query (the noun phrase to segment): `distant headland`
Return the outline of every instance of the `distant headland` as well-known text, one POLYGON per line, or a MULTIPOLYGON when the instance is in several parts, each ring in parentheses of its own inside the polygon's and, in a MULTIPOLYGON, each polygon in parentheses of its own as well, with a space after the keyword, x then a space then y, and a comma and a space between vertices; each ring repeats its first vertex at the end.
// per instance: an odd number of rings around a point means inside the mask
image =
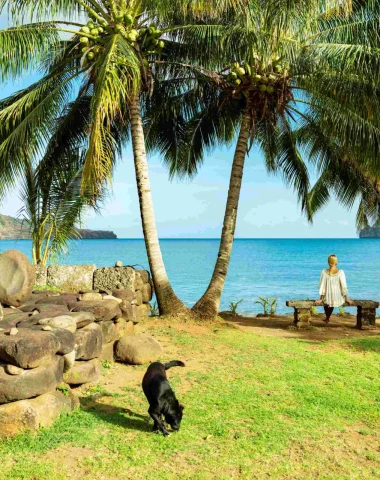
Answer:
MULTIPOLYGON (((28 224, 10 216, 0 215, 0 240, 22 240, 31 238, 28 227, 28 224)), ((98 231, 86 229, 78 229, 79 234, 81 239, 117 239, 117 235, 111 231, 98 231)))
POLYGON ((364 229, 360 231, 359 237, 362 238, 380 238, 380 226, 376 227, 369 227, 364 229))

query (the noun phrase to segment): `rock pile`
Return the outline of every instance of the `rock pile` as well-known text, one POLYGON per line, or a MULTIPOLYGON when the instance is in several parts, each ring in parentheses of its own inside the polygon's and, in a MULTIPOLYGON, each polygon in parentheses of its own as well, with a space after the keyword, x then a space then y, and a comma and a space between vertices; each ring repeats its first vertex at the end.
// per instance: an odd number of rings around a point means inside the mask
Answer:
MULTIPOLYGON (((48 426, 63 412, 68 412, 77 407, 79 402, 70 388, 89 382, 96 382, 99 378, 101 360, 114 361, 115 343, 120 339, 134 334, 134 325, 146 316, 152 296, 152 290, 148 272, 131 270, 127 283, 123 277, 118 288, 97 288, 93 290, 82 290, 77 293, 57 293, 53 291, 35 291, 29 295, 21 296, 15 287, 11 293, 15 295, 14 302, 5 286, 0 292, 0 302, 4 304, 0 312, 0 436, 12 436, 27 430, 36 430, 41 425, 48 426)), ((24 276, 16 276, 20 290, 25 290, 24 276)), ((10 283, 15 276, 9 275, 10 283)), ((110 282, 107 286, 114 287, 110 282)))

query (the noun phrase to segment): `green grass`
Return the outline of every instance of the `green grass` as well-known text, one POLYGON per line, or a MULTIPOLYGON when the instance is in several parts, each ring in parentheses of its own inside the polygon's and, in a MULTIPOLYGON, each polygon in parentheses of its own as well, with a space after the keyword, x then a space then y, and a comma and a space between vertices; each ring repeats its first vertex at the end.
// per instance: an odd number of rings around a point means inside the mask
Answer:
MULTIPOLYGON (((35 437, 23 436, 0 443, 0 452, 2 460, 1 479, 58 480, 69 478, 88 480, 141 479, 304 479, 380 479, 380 337, 351 339, 322 343, 311 343, 300 340, 263 337, 233 329, 211 326, 192 331, 190 325, 179 328, 166 326, 154 327, 156 335, 168 345, 164 359, 182 358, 189 363, 185 369, 171 369, 168 376, 181 401, 185 404, 184 419, 180 432, 167 438, 151 433, 152 425, 148 422, 146 401, 139 385, 140 380, 123 385, 116 393, 107 393, 108 373, 122 375, 125 367, 118 367, 107 372, 101 385, 93 389, 83 400, 83 408, 70 416, 60 418, 53 428, 45 430, 35 437)), ((145 367, 135 368, 143 374, 145 367)))

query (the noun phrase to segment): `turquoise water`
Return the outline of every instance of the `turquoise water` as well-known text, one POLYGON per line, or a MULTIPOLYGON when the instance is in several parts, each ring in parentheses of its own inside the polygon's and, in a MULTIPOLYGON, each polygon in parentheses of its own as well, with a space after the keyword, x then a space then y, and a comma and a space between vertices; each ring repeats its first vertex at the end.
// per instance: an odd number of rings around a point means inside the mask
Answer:
MULTIPOLYGON (((222 300, 221 309, 228 309, 229 302, 244 299, 237 310, 242 313, 259 313, 262 307, 253 303, 260 296, 278 298, 278 312, 283 313, 292 311, 285 306, 286 299, 296 299, 317 298, 320 272, 326 265, 327 256, 334 252, 339 258, 339 267, 345 271, 351 298, 380 300, 380 240, 370 239, 241 239, 235 241, 230 268, 222 300)), ((189 306, 193 305, 205 290, 211 277, 220 241, 213 239, 187 240, 167 239, 160 242, 169 277, 179 297, 189 306)), ((61 263, 70 264, 95 263, 98 267, 114 265, 115 261, 122 260, 125 266, 139 264, 145 268, 149 268, 143 240, 84 240, 72 242, 69 256, 61 259, 61 263)), ((31 241, 0 241, 0 252, 14 247, 22 251, 30 258, 31 241)))

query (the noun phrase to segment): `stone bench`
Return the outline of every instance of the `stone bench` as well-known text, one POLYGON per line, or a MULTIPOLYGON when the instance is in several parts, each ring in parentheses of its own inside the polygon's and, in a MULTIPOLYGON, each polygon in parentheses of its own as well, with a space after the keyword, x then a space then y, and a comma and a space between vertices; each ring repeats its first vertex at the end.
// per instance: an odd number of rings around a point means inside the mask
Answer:
MULTIPOLYGON (((379 302, 368 300, 354 300, 352 305, 345 303, 343 307, 357 307, 357 317, 356 328, 361 329, 363 325, 370 325, 374 326, 376 323, 376 310, 379 306, 379 302)), ((308 325, 311 318, 311 310, 313 306, 317 307, 314 300, 286 300, 286 306, 294 308, 294 325, 297 326, 301 323, 308 325)))

